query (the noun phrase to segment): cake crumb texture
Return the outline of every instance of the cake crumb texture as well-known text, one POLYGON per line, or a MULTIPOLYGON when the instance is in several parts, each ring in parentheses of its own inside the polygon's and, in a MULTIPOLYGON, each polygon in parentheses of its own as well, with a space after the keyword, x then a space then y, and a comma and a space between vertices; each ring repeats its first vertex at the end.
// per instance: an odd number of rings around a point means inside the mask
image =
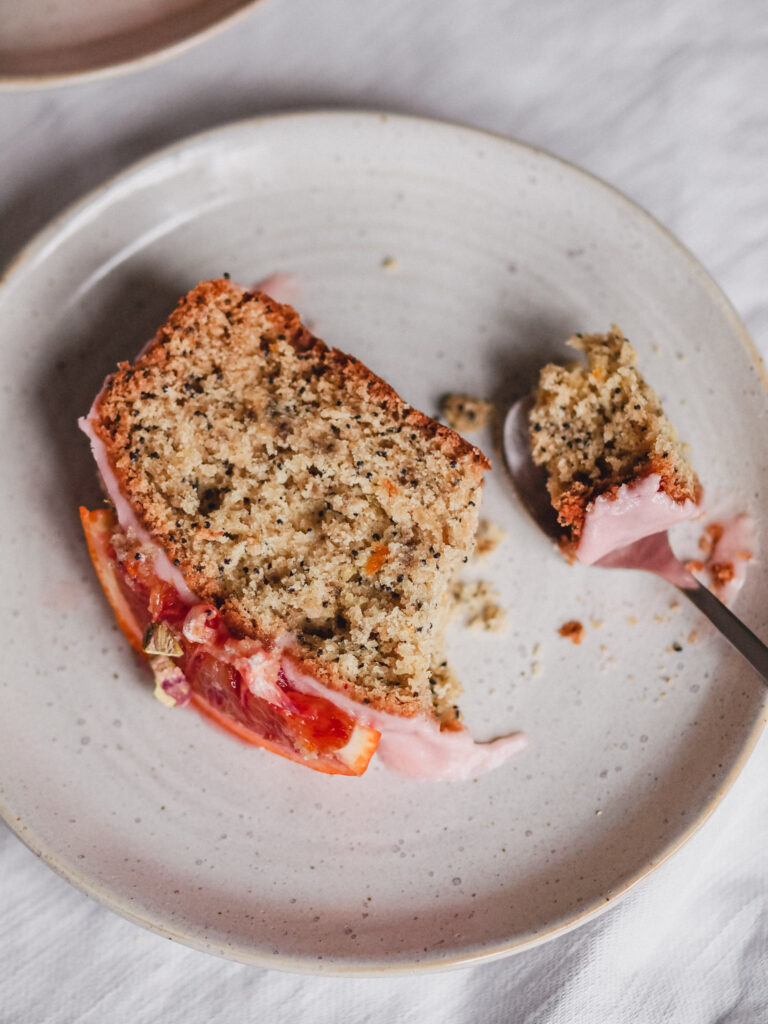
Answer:
POLYGON ((107 383, 96 407, 101 421, 96 426, 122 490, 129 497, 140 520, 202 600, 215 602, 233 636, 254 635, 269 644, 291 635, 296 659, 330 686, 383 710, 444 715, 455 689, 439 674, 453 578, 472 552, 486 458, 453 431, 413 409, 361 363, 314 338, 291 308, 222 280, 201 283, 182 301, 136 364, 122 363, 107 383))
POLYGON ((568 366, 549 364, 542 369, 530 419, 533 462, 545 468, 549 493, 561 525, 570 529, 570 540, 578 540, 588 505, 599 495, 614 492, 621 485, 652 474, 659 474, 661 487, 674 501, 699 500, 700 486, 676 430, 664 414, 659 399, 637 369, 637 352, 615 324, 607 334, 574 335, 567 344, 585 354, 587 363, 568 366))

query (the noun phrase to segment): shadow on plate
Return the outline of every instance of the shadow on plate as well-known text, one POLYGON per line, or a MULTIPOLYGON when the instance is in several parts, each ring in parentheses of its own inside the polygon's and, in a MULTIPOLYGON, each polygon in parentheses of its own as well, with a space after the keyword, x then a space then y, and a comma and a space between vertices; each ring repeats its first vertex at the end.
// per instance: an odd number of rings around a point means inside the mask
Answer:
POLYGON ((119 361, 132 360, 167 317, 191 283, 146 271, 130 276, 116 275, 114 282, 99 281, 98 287, 61 312, 59 343, 36 383, 39 401, 34 405, 34 412, 42 421, 52 455, 50 470, 43 478, 52 492, 47 496, 51 506, 65 512, 59 517, 60 529, 67 532, 63 540, 83 545, 77 509, 79 505, 99 506, 103 500, 88 440, 78 427, 77 419, 87 414, 107 375, 114 371, 119 361))

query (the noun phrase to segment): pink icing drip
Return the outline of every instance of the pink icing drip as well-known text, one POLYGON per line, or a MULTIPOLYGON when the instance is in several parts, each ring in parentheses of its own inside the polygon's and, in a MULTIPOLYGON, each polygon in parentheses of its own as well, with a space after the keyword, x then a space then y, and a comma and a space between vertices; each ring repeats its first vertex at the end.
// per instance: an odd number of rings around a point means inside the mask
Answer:
POLYGON ((290 698, 278 682, 281 673, 293 689, 326 700, 361 724, 377 730, 381 735, 377 752, 387 768, 395 774, 414 779, 441 781, 468 779, 492 770, 526 747, 528 738, 520 732, 485 743, 476 743, 466 728, 455 732, 441 731, 437 721, 420 716, 409 718, 374 710, 328 687, 313 676, 298 669, 293 659, 287 655, 291 642, 288 638, 280 645, 268 648, 251 639, 214 639, 204 625, 210 606, 198 605, 188 611, 183 628, 184 635, 200 643, 200 648, 236 670, 252 693, 278 707, 291 708, 290 698))
POLYGON ((383 726, 378 751, 380 758, 390 771, 407 778, 438 781, 453 781, 464 780, 489 772, 507 761, 526 747, 528 742, 526 735, 519 732, 484 743, 474 741, 468 730, 452 731, 440 731, 436 724, 425 719, 418 719, 418 728, 406 729, 399 720, 383 726))
POLYGON ((660 489, 661 477, 657 474, 652 474, 631 484, 621 485, 615 496, 601 495, 592 504, 587 513, 576 556, 581 563, 589 565, 605 559, 610 553, 626 547, 643 538, 663 533, 673 525, 691 518, 698 513, 698 506, 691 500, 676 502, 660 489))
POLYGON ((173 585, 184 602, 188 604, 196 604, 199 599, 188 587, 181 572, 173 566, 165 553, 156 543, 140 522, 127 499, 121 493, 117 479, 109 463, 106 447, 96 433, 93 424, 98 421, 95 409, 98 396, 87 417, 81 417, 78 421, 79 427, 89 438, 93 455, 106 491, 115 508, 118 520, 123 530, 134 535, 142 545, 150 550, 154 571, 159 578, 173 585))
POLYGON ((377 753, 388 769, 396 774, 413 779, 440 781, 464 780, 491 771, 525 748, 528 742, 526 735, 519 732, 485 743, 476 743, 467 730, 441 731, 437 721, 420 716, 409 718, 374 710, 325 687, 312 677, 299 672, 289 659, 284 659, 281 667, 292 685, 305 692, 322 696, 364 724, 379 731, 381 735, 377 753))

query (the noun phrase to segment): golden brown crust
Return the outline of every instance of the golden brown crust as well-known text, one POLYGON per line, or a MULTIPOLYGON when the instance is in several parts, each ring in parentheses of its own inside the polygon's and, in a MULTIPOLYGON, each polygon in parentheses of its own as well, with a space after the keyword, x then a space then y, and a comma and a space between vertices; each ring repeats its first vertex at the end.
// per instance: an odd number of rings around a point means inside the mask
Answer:
MULTIPOLYGON (((443 453, 450 459, 469 459, 482 471, 491 469, 491 463, 482 452, 454 431, 406 404, 392 387, 354 357, 335 348, 331 349, 303 325, 298 314, 292 307, 277 302, 261 292, 245 290, 222 278, 201 283, 184 297, 143 354, 134 364, 122 362, 106 382, 96 405, 101 421, 96 431, 105 443, 113 444, 119 437, 112 413, 116 398, 135 401, 141 394, 140 371, 153 365, 161 366, 168 361, 167 344, 174 336, 184 332, 190 335, 190 346, 194 345, 200 328, 199 310, 218 309, 225 320, 231 320, 238 310, 249 304, 261 305, 270 330, 264 334, 266 343, 278 338, 288 342, 293 348, 322 365, 336 368, 342 377, 361 388, 389 414, 401 418, 404 423, 438 442, 443 453)), ((120 482, 130 488, 132 474, 126 469, 120 482)), ((227 327, 221 322, 217 326, 225 331, 227 327)), ((124 440, 127 436, 125 427, 121 433, 124 440)))
POLYGON ((575 548, 581 535, 589 506, 599 497, 616 498, 622 484, 640 480, 649 475, 658 475, 660 479, 660 489, 677 502, 692 500, 696 502, 700 500, 702 489, 698 480, 693 490, 681 484, 678 476, 662 460, 650 460, 637 464, 631 477, 621 483, 613 483, 603 488, 588 488, 577 482, 563 492, 552 503, 558 515, 558 522, 569 531, 565 546, 575 548))
POLYGON ((483 472, 490 465, 482 453, 454 432, 407 405, 391 387, 353 357, 325 345, 304 327, 294 309, 223 280, 203 282, 185 296, 135 364, 121 363, 97 399, 95 431, 106 447, 111 469, 141 523, 174 562, 195 595, 218 606, 232 635, 254 637, 269 645, 295 635, 297 663, 329 685, 373 706, 407 715, 432 711, 428 663, 442 653, 440 602, 457 567, 471 549, 483 472), (257 610, 265 595, 272 603, 263 613, 257 610), (286 484, 284 461, 294 474, 286 484), (255 515, 263 499, 269 512, 255 515), (302 444, 312 429, 312 445, 302 444), (337 474, 338 488, 327 483, 337 474))

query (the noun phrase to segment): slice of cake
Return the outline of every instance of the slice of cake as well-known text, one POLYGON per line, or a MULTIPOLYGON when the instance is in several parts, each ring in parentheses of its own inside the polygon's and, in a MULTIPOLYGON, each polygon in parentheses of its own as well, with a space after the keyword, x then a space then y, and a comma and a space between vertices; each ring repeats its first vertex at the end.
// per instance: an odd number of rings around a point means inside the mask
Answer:
POLYGON ((376 746, 389 765, 407 773, 431 777, 457 777, 493 766, 521 745, 517 738, 475 746, 460 723, 455 689, 440 682, 451 583, 472 548, 486 458, 454 432, 413 409, 361 363, 313 338, 291 308, 221 280, 202 283, 188 294, 135 363, 118 366, 82 422, 116 513, 114 524, 83 517, 93 550, 102 554, 123 601, 117 615, 153 660, 160 695, 188 695, 200 709, 247 732, 249 738, 313 768, 360 774, 376 746))
POLYGON ((658 398, 637 369, 637 352, 615 325, 608 334, 575 335, 567 343, 585 354, 586 364, 564 367, 549 363, 541 371, 530 419, 533 461, 546 469, 548 491, 564 532, 564 547, 583 563, 590 564, 640 538, 664 531, 675 523, 697 514, 700 486, 675 429, 664 414, 658 398))

